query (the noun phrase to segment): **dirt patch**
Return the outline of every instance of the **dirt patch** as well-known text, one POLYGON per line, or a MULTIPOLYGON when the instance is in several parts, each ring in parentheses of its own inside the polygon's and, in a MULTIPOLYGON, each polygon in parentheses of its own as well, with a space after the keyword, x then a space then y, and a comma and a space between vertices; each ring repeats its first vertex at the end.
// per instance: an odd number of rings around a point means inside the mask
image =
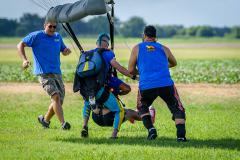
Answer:
POLYGON ((240 84, 229 85, 225 85, 207 84, 176 84, 177 87, 180 92, 184 92, 188 94, 200 96, 205 96, 226 97, 240 97, 240 84))
MULTIPOLYGON (((228 85, 205 84, 176 84, 176 86, 180 94, 184 94, 196 96, 201 96, 228 97, 239 97, 240 99, 240 84, 228 85)), ((0 93, 34 93, 45 94, 40 84, 36 83, 0 83, 0 93)), ((72 93, 72 83, 67 83, 66 85, 65 83, 66 92, 68 93, 72 93)), ((131 85, 132 89, 133 90, 131 91, 136 93, 138 89, 138 85, 137 84, 133 84, 131 85)))
MULTIPOLYGON (((0 83, 0 94, 2 91, 2 93, 6 92, 4 93, 40 93, 38 94, 44 93, 44 91, 41 85, 37 83, 0 83)), ((66 92, 72 92, 72 84, 70 83, 66 84, 65 85, 66 92)))

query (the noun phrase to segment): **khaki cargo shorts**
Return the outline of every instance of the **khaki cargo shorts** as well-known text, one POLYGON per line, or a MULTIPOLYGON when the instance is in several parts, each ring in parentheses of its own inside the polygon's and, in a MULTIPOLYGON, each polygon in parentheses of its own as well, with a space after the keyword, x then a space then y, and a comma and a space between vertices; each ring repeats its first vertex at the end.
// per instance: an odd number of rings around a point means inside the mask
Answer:
POLYGON ((42 74, 40 75, 39 76, 39 81, 41 84, 43 88, 48 94, 50 97, 54 95, 55 93, 59 94, 61 103, 62 105, 64 100, 65 94, 65 88, 63 83, 62 76, 61 74, 42 74))

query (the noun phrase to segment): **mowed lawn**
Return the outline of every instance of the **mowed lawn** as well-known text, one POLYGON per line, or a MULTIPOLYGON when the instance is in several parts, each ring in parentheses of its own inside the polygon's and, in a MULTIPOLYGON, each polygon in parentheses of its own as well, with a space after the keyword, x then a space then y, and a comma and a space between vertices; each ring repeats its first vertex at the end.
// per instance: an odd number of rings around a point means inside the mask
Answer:
MULTIPOLYGON (((157 111, 156 121, 155 125, 158 132, 158 138, 153 141, 146 141, 147 132, 140 121, 133 124, 127 122, 123 124, 117 140, 110 139, 112 128, 103 128, 96 125, 90 119, 89 130, 90 137, 86 139, 80 138, 80 133, 82 125, 82 110, 83 102, 78 93, 72 94, 72 83, 66 84, 66 96, 64 104, 64 113, 67 121, 71 122, 72 128, 70 131, 61 131, 59 122, 55 116, 52 120, 50 129, 43 129, 37 121, 37 115, 45 113, 49 104, 49 98, 37 83, 18 83, 0 82, 0 159, 85 159, 89 160, 96 159, 110 160, 115 159, 137 160, 144 159, 167 159, 171 160, 184 159, 240 159, 240 84, 234 84, 230 85, 222 84, 218 85, 214 84, 177 84, 181 99, 185 107, 187 116, 187 137, 190 141, 186 143, 180 143, 176 142, 175 138, 176 131, 174 123, 171 119, 171 115, 164 103, 159 98, 153 105, 157 111)), ((240 62, 240 40, 215 40, 203 39, 181 40, 168 40, 161 40, 164 44, 169 45, 177 59, 182 61, 189 60, 195 61, 196 60, 232 60, 240 62)), ((10 65, 12 64, 21 66, 21 62, 15 48, 16 44, 20 39, 0 39, 0 65, 10 65)), ((123 39, 119 39, 120 43, 116 43, 116 56, 119 61, 126 66, 131 53, 125 44, 123 39)), ((136 103, 137 84, 132 84, 132 92, 128 95, 121 98, 128 108, 135 109, 136 103)), ((76 64, 79 56, 77 49, 72 48, 67 39, 66 41, 74 52, 69 57, 62 57, 63 64, 76 64)), ((94 47, 95 40, 91 39, 84 39, 86 50, 94 47)), ((127 44, 131 47, 139 41, 136 39, 129 39, 127 44)), ((31 50, 27 48, 27 55, 31 60, 31 50)))
MULTIPOLYGON (((37 121, 37 115, 45 113, 50 98, 44 93, 38 84, 30 84, 0 83, 0 115, 1 119, 0 124, 0 148, 1 159, 105 159, 133 159, 203 159, 239 159, 240 155, 240 136, 239 132, 240 110, 240 85, 209 85, 205 84, 185 85, 183 84, 177 85, 184 105, 186 109, 187 119, 187 136, 190 142, 182 143, 175 142, 175 127, 170 114, 164 103, 159 99, 153 104, 157 112, 156 121, 155 125, 158 131, 158 138, 153 141, 146 140, 147 133, 141 122, 136 122, 131 125, 128 121, 123 124, 117 140, 109 139, 113 128, 101 128, 90 120, 89 129, 90 138, 85 139, 80 137, 81 126, 82 122, 82 108, 83 102, 78 94, 73 94, 71 90, 73 84, 66 84, 67 91, 64 106, 64 111, 66 119, 73 125, 71 131, 62 131, 56 117, 51 120, 51 129, 43 129, 37 121)), ((122 98, 128 108, 135 109, 136 89, 136 85, 132 85, 133 91, 129 95, 122 98)))

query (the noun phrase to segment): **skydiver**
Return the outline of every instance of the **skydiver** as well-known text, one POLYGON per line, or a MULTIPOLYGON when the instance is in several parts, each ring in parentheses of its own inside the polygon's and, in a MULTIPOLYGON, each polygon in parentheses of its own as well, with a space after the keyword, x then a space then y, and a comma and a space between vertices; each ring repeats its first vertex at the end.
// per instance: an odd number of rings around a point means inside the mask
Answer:
MULTIPOLYGON (((92 118, 94 122, 100 126, 104 127, 108 127, 113 126, 114 122, 114 119, 115 113, 106 108, 102 106, 97 108, 98 109, 93 110, 92 111, 90 106, 87 106, 84 111, 83 113, 83 117, 89 117, 90 115, 90 109, 92 112, 92 118)), ((142 120, 138 112, 134 110, 130 109, 124 108, 124 113, 125 111, 123 122, 130 121, 130 122, 134 120, 135 121, 140 121, 142 120)), ((82 129, 81 134, 82 137, 88 137, 88 127, 86 127, 82 129)), ((155 115, 153 114, 151 116, 153 124, 155 120, 155 115)))
MULTIPOLYGON (((96 97, 96 101, 102 98, 104 96, 103 95, 107 94, 107 98, 105 100, 104 98, 103 106, 110 110, 112 112, 114 112, 114 122, 113 127, 112 138, 117 138, 118 130, 119 132, 122 123, 124 119, 124 116, 125 112, 123 108, 119 103, 117 98, 113 95, 113 93, 108 90, 109 86, 109 82, 108 84, 109 79, 106 79, 106 86, 101 86, 101 87, 98 91, 96 97)), ((134 79, 134 76, 130 74, 128 70, 119 64, 116 60, 113 51, 109 50, 108 50, 110 38, 108 34, 104 33, 103 33, 98 36, 98 38, 96 44, 97 44, 97 48, 87 52, 93 52, 104 49, 104 50, 101 54, 103 58, 106 65, 105 71, 104 72, 111 74, 109 71, 111 66, 117 69, 120 73, 124 74, 124 75, 134 79)), ((90 113, 90 108, 89 110, 90 102, 90 98, 88 101, 86 97, 85 98, 83 112, 88 114, 83 114, 85 115, 89 115, 90 113)), ((88 124, 89 116, 84 116, 83 119, 83 130, 88 128, 88 124)), ((125 89, 128 88, 128 91, 130 91, 130 86, 129 88, 124 85, 125 89)), ((80 95, 84 95, 84 92, 83 94, 80 95)), ((81 94, 81 89, 80 92, 81 94)))

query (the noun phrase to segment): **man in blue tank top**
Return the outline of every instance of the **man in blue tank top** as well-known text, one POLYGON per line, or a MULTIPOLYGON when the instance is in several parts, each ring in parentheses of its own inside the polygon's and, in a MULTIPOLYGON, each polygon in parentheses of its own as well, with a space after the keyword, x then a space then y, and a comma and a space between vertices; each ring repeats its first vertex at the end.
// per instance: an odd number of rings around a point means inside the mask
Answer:
POLYGON ((185 133, 186 135, 185 124, 185 110, 181 102, 176 88, 172 79, 170 75, 169 68, 176 66, 177 64, 176 60, 169 48, 156 42, 156 30, 154 26, 146 26, 144 30, 143 38, 143 42, 133 47, 130 59, 128 68, 131 74, 139 74, 139 86, 141 97, 141 103, 140 112, 143 122, 144 126, 148 129, 148 139, 151 140, 157 138, 157 132, 155 128, 152 123, 149 111, 149 107, 158 96, 164 100, 172 114, 172 118, 175 122, 177 130, 177 141, 181 141, 185 142, 186 140, 185 133))
POLYGON ((25 47, 31 47, 33 52, 33 62, 34 74, 37 75, 42 86, 51 98, 51 102, 48 109, 47 114, 38 116, 38 120, 44 128, 49 128, 50 120, 55 113, 62 126, 62 129, 67 130, 71 127, 69 123, 64 121, 63 111, 62 106, 65 94, 65 90, 62 78, 60 66, 60 51, 64 55, 68 55, 72 52, 65 45, 60 35, 56 32, 55 32, 57 25, 55 22, 45 22, 44 26, 44 30, 38 31, 31 33, 24 38, 18 45, 18 51, 20 56, 23 61, 22 67, 25 69, 29 68, 30 62, 25 53, 25 47))

